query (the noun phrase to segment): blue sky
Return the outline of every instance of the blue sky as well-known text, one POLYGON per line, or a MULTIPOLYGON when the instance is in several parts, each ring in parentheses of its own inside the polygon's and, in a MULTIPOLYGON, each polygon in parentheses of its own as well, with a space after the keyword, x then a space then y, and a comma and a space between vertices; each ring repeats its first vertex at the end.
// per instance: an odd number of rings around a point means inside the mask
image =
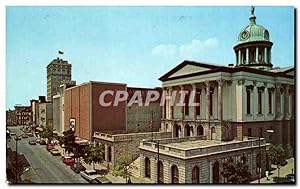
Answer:
MULTIPOLYGON (((184 60, 189 60, 224 65, 235 62, 235 57, 233 49, 240 31, 249 24, 250 7, 191 7, 187 6, 179 7, 36 7, 26 7, 7 7, 6 14, 6 108, 11 108, 16 104, 28 105, 30 99, 35 99, 40 95, 46 95, 46 67, 49 62, 58 56, 58 50, 64 51, 63 58, 72 63, 72 79, 80 83, 92 80, 99 81, 127 83, 130 87, 149 87, 162 86, 158 78, 184 60)), ((259 7, 255 10, 257 24, 262 25, 269 30, 271 40, 274 44, 272 50, 272 65, 283 67, 294 65, 294 7, 259 7)))

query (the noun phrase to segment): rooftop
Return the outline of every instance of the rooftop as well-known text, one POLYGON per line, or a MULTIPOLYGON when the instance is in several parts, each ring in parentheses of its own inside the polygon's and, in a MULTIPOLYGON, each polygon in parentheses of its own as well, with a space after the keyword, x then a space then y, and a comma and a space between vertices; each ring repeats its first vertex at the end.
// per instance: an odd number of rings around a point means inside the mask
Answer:
POLYGON ((151 141, 152 140, 144 140, 140 142, 139 149, 152 152, 157 153, 158 149, 157 143, 159 143, 159 150, 160 154, 176 157, 177 158, 186 159, 205 156, 210 155, 239 150, 249 149, 254 148, 258 148, 258 146, 265 147, 267 146, 266 142, 264 138, 260 138, 260 143, 258 138, 252 137, 244 137, 244 141, 236 141, 238 140, 228 141, 206 140, 205 137, 186 137, 182 138, 171 138, 155 140, 151 141))

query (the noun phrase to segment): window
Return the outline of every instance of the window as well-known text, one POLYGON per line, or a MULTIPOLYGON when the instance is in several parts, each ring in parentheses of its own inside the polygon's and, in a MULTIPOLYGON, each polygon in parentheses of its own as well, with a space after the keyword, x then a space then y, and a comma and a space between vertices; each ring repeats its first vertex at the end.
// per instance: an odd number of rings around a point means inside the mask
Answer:
POLYGON ((202 125, 199 125, 197 128, 197 136, 203 136, 204 134, 204 130, 202 125))
POLYGON ((199 170, 198 166, 195 166, 192 170, 192 183, 199 183, 199 170))
POLYGON ((247 158, 243 155, 241 159, 241 162, 244 164, 246 164, 247 159, 245 159, 247 158))
POLYGON ((159 180, 158 178, 159 183, 164 183, 164 176, 163 172, 164 168, 163 169, 163 164, 160 160, 158 163, 158 164, 159 180))
POLYGON ((268 90, 268 96, 269 110, 269 114, 272 114, 272 90, 268 90))
POLYGON ((196 115, 200 115, 200 99, 201 92, 198 88, 196 91, 196 100, 195 98, 196 103, 199 103, 199 104, 196 108, 196 115))
POLYGON ((246 91, 247 98, 246 96, 247 100, 247 114, 251 114, 251 91, 252 90, 248 89, 246 91))
POLYGON ((191 134, 190 127, 189 125, 185 125, 185 136, 191 136, 191 135, 190 132, 191 134))
POLYGON ((178 169, 176 165, 173 165, 171 168, 171 179, 172 183, 179 183, 179 173, 178 169))
POLYGON ((262 92, 263 92, 260 88, 258 91, 258 114, 262 114, 262 92))
POLYGON ((108 162, 111 162, 112 158, 112 151, 110 145, 108 148, 108 162))
POLYGON ((184 106, 185 110, 184 108, 185 114, 185 115, 189 115, 189 103, 190 93, 188 92, 185 96, 185 108, 184 106))
POLYGON ((250 128, 248 128, 248 136, 250 136, 251 138, 252 134, 252 129, 250 128))
POLYGON ((145 159, 145 177, 151 178, 150 177, 150 173, 151 171, 150 168, 151 170, 150 165, 150 160, 147 156, 145 159))
POLYGON ((217 160, 213 165, 213 183, 219 183, 219 164, 217 160))
POLYGON ((214 114, 213 113, 213 88, 211 88, 210 91, 210 96, 209 94, 210 102, 210 115, 214 114))

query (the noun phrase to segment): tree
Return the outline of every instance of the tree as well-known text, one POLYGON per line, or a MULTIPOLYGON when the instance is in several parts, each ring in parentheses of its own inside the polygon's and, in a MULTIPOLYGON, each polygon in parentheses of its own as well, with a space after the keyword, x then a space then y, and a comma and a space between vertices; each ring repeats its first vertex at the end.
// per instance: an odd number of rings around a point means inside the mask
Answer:
POLYGON ((270 162, 275 165, 276 165, 276 166, 278 170, 278 177, 280 177, 280 169, 281 167, 286 165, 287 164, 286 157, 287 159, 287 155, 285 151, 282 147, 281 145, 272 145, 270 149, 269 150, 269 154, 270 162))
POLYGON ((114 176, 120 176, 124 178, 125 178, 127 184, 127 178, 131 179, 130 178, 131 175, 132 177, 132 174, 130 170, 135 169, 137 168, 132 164, 132 163, 134 159, 130 155, 126 154, 122 154, 124 155, 120 155, 116 163, 116 164, 112 170, 113 177, 114 176))
POLYGON ((68 130, 63 132, 63 137, 60 138, 61 141, 60 142, 65 145, 65 148, 67 152, 73 152, 73 148, 74 148, 76 143, 75 142, 75 137, 76 139, 75 132, 70 129, 68 130))
POLYGON ((48 144, 51 143, 51 142, 57 135, 53 133, 54 131, 53 125, 49 123, 48 125, 47 123, 46 129, 45 127, 41 134, 41 135, 42 138, 46 138, 48 140, 48 144))
POLYGON ((95 169, 95 163, 102 163, 104 160, 103 156, 104 158, 105 149, 103 144, 99 145, 93 146, 89 146, 86 150, 86 154, 83 157, 85 162, 90 165, 91 164, 93 164, 93 169, 95 169))
POLYGON ((221 175, 226 179, 228 183, 248 183, 250 182, 252 177, 251 174, 251 173, 246 163, 239 161, 235 161, 231 158, 222 163, 223 169, 224 170, 220 171, 221 175))

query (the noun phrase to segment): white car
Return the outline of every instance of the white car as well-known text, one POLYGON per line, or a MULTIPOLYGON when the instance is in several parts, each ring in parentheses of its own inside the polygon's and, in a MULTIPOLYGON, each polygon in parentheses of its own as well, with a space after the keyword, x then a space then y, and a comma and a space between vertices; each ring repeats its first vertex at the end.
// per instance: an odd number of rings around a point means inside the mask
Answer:
POLYGON ((85 179, 90 182, 92 180, 96 178, 102 176, 98 174, 97 174, 96 170, 86 170, 81 172, 80 171, 80 175, 85 179))

